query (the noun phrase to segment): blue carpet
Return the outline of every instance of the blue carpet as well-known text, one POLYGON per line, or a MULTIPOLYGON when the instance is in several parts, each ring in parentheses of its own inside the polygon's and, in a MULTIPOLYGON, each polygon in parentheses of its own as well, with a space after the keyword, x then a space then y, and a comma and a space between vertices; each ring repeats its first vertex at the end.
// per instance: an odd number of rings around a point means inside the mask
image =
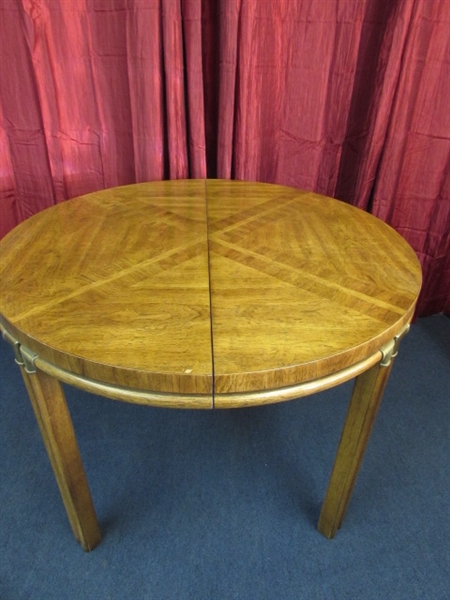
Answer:
POLYGON ((232 411, 208 412, 166 410, 124 404, 67 389, 68 400, 103 534, 102 544, 90 554, 84 553, 73 539, 27 396, 9 347, 3 341, 0 348, 1 455, 0 599, 5 600, 143 599, 211 600, 347 600, 446 600, 449 596, 449 526, 450 320, 442 315, 420 319, 402 343, 343 527, 334 540, 324 539, 315 528, 351 390, 351 384, 309 398, 277 405, 232 411))

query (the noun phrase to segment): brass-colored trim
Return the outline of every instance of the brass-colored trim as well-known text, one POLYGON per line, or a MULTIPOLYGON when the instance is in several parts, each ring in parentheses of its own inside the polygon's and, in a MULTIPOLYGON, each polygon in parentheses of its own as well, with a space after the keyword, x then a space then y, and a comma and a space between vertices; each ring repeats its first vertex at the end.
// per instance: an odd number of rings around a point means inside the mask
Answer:
POLYGON ((393 357, 396 346, 395 342, 395 338, 388 342, 381 348, 382 358, 380 364, 382 367, 386 367, 390 364, 393 357))
POLYGON ((14 353, 15 357, 15 361, 19 366, 23 367, 27 373, 31 374, 36 372, 35 361, 37 355, 22 344, 12 335, 6 330, 2 327, 2 335, 3 339, 9 343, 13 348, 14 353))
POLYGON ((2 329, 2 336, 4 340, 12 346, 14 351, 15 361, 19 366, 23 366, 24 362, 20 350, 21 345, 18 340, 9 333, 6 329, 2 329))
POLYGON ((391 361, 397 356, 398 352, 399 345, 402 338, 409 332, 410 328, 410 324, 408 322, 403 328, 396 336, 382 347, 381 350, 383 357, 380 364, 382 367, 386 367, 390 365, 391 361))
POLYGON ((395 352, 392 357, 393 359, 397 356, 400 343, 403 338, 404 337, 409 333, 410 329, 410 323, 407 323, 400 332, 400 333, 395 336, 394 338, 396 341, 396 345, 395 352))
POLYGON ((23 365, 27 373, 30 374, 36 373, 36 368, 35 363, 37 356, 37 354, 30 350, 26 347, 20 344, 20 353, 22 357, 23 361, 23 365))

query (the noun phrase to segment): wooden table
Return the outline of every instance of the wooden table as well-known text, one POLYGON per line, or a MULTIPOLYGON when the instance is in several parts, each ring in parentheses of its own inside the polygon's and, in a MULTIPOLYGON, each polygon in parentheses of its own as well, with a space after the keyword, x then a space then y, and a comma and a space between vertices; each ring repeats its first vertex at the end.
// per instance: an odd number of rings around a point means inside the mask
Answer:
POLYGON ((396 232, 376 218, 343 202, 277 185, 213 180, 192 180, 139 184, 101 191, 59 204, 25 221, 6 236, 0 244, 1 299, 0 322, 4 338, 12 342, 75 536, 88 551, 100 542, 100 532, 60 381, 114 399, 155 406, 206 409, 243 407, 298 398, 357 378, 317 528, 327 537, 334 536, 343 519, 399 341, 408 328, 420 288, 421 270, 414 252, 396 232))

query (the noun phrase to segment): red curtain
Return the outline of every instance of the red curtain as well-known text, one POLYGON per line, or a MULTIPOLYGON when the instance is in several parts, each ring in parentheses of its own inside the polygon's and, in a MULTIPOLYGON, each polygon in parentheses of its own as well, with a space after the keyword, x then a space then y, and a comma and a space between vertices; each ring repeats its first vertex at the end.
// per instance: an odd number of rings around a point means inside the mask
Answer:
POLYGON ((419 315, 450 310, 450 110, 450 2, 444 0, 138 0, 0 0, 0 106, 2 122, 0 133, 0 213, 2 234, 24 218, 56 202, 94 190, 137 181, 205 176, 277 182, 334 196, 369 210, 395 227, 414 247, 424 267, 424 289, 419 302, 419 315))

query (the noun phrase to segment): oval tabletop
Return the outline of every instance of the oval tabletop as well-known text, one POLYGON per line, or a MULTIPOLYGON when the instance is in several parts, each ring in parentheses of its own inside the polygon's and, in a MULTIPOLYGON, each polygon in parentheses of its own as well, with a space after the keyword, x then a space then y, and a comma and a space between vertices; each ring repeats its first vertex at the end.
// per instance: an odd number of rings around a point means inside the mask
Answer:
POLYGON ((172 394, 191 394, 205 399, 205 406, 210 406, 213 396, 274 390, 331 375, 373 355, 411 320, 421 283, 420 265, 411 247, 392 228, 369 214, 340 201, 278 185, 216 180, 188 180, 138 184, 100 191, 56 205, 20 224, 0 242, 0 311, 2 328, 44 360, 59 368, 91 380, 129 388, 172 394))

